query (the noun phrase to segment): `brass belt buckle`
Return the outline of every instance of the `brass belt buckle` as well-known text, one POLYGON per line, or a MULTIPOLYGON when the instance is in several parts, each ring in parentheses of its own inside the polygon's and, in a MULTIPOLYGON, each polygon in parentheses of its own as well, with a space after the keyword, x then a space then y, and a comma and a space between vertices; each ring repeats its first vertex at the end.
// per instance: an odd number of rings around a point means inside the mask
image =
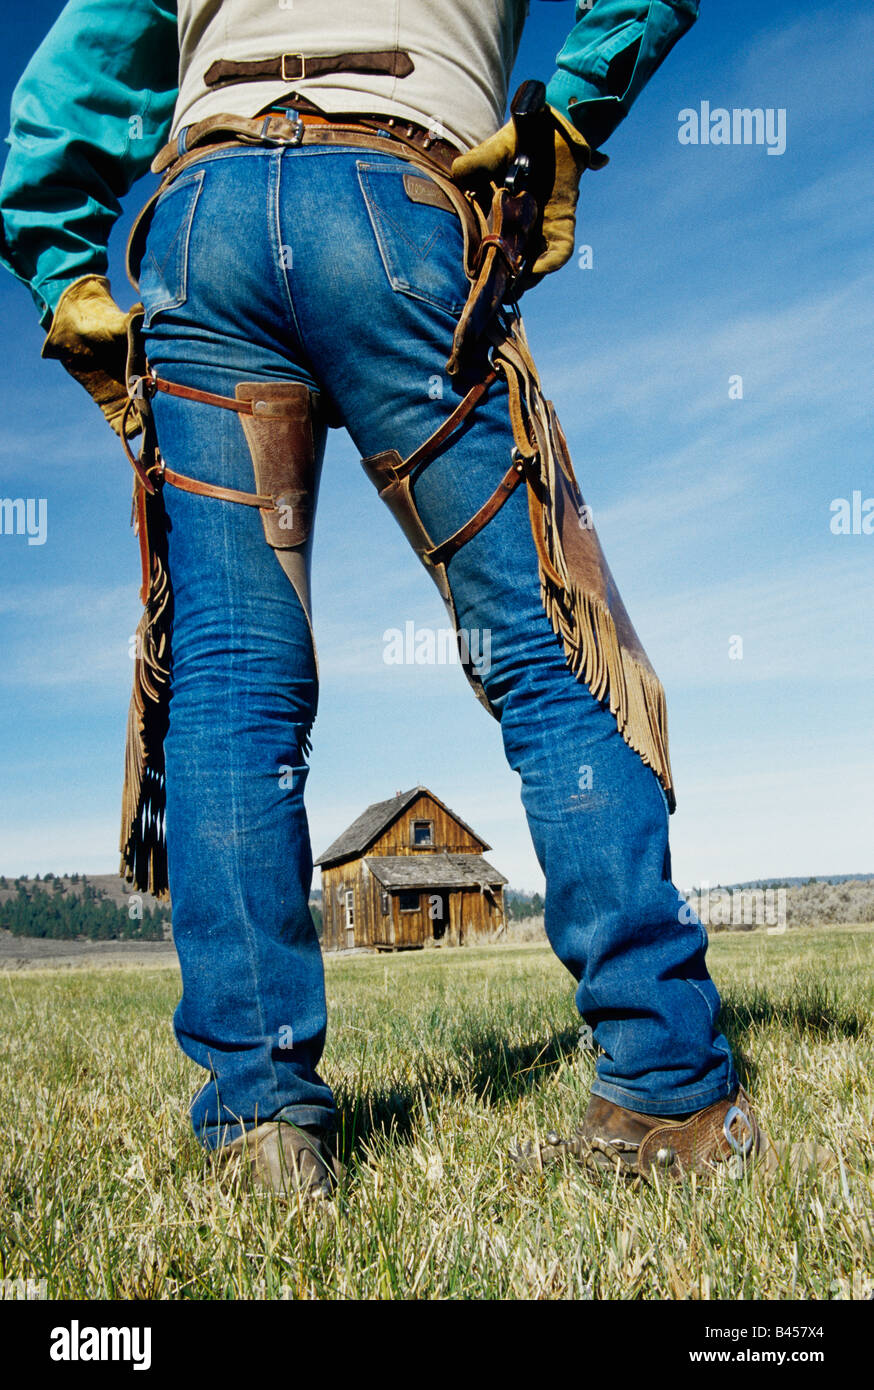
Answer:
POLYGON ((285 53, 281 55, 281 76, 283 81, 296 81, 305 79, 306 59, 302 53, 285 53), (286 61, 289 59, 295 59, 299 60, 301 69, 299 74, 297 74, 293 77, 288 74, 286 70, 286 61))

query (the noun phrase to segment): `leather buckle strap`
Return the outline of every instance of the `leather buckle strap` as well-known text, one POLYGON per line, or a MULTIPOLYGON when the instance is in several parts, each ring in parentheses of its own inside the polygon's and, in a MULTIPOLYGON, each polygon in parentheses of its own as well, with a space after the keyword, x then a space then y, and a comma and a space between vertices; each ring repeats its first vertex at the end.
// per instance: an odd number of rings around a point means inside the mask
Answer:
POLYGON ((213 62, 204 75, 204 84, 209 88, 254 81, 296 81, 341 73, 358 73, 397 78, 404 78, 414 71, 414 61, 405 49, 351 52, 331 55, 304 55, 300 53, 285 53, 263 59, 242 61, 220 59, 213 62))
MULTIPOLYGON (((148 468, 132 452, 123 433, 122 439, 128 459, 142 485, 148 493, 155 494, 156 486, 151 475, 160 483, 167 483, 189 493, 270 510, 276 509, 276 500, 272 497, 206 483, 168 468, 162 459, 148 468)), ((259 404, 265 414, 270 414, 270 404, 256 400, 241 400, 171 382, 153 373, 147 377, 133 376, 128 384, 129 399, 123 418, 123 425, 136 403, 147 400, 157 391, 184 399, 228 409, 242 415, 259 415, 259 404)))
POLYGON ((149 380, 155 390, 195 402, 217 406, 243 414, 250 415, 254 413, 255 401, 239 401, 230 397, 173 383, 161 378, 153 374, 149 380))
MULTIPOLYGON (((470 413, 497 377, 497 370, 491 369, 483 379, 472 387, 451 413, 423 444, 403 461, 393 449, 387 456, 377 455, 364 461, 365 465, 378 463, 383 479, 390 479, 389 487, 395 488, 409 478, 417 468, 424 469, 432 460, 434 455, 470 413)), ((493 493, 469 520, 443 542, 428 549, 417 548, 423 563, 432 568, 444 565, 495 516, 523 480, 526 467, 533 461, 515 446, 512 451, 512 464, 493 493)), ((409 495, 410 482, 406 486, 409 495)), ((419 522, 420 532, 425 535, 419 522)))
POLYGON ((281 54, 280 65, 281 76, 284 81, 297 81, 306 79, 306 57, 301 53, 295 54, 281 54), (290 73, 287 69, 287 63, 289 59, 296 60, 299 64, 299 71, 290 73))
POLYGON ((473 386, 450 414, 432 434, 400 465, 395 470, 395 476, 399 480, 405 477, 421 465, 428 463, 436 452, 463 422, 496 379, 498 373, 492 368, 484 378, 473 386))
POLYGON ((477 261, 477 268, 480 268, 489 247, 494 246, 499 253, 503 256, 513 277, 517 277, 521 272, 524 266, 524 255, 514 253, 508 242, 503 236, 489 232, 481 238, 477 261))
POLYGON ((188 493, 259 508, 263 510, 274 510, 276 506, 274 497, 250 493, 218 485, 212 485, 170 469, 162 462, 156 471, 160 480, 188 493))

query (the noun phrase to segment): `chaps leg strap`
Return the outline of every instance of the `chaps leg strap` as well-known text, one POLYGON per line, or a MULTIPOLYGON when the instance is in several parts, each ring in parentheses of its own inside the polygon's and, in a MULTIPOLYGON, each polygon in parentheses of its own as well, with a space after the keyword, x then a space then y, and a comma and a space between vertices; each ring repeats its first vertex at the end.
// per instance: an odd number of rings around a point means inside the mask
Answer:
MULTIPOLYGON (((598 700, 607 701, 623 739, 659 777, 671 812, 676 804, 670 765, 664 691, 629 618, 606 561, 577 482, 564 435, 551 402, 544 397, 520 319, 516 317, 491 331, 491 369, 487 379, 472 388, 442 425, 406 460, 394 448, 362 460, 363 466, 435 582, 459 631, 447 570, 453 556, 491 521, 522 480, 526 483, 532 536, 537 554, 543 608, 564 649, 566 664, 598 700), (498 371, 505 377, 513 439, 512 465, 479 510, 452 535, 436 544, 430 537, 416 507, 412 484, 476 404, 498 371)), ((476 669, 466 660, 459 635, 463 668, 480 702, 494 714, 476 669)))
MULTIPOLYGON (((318 678, 318 662, 312 628, 309 582, 309 553, 325 430, 317 427, 319 395, 300 382, 239 382, 233 399, 168 382, 148 372, 145 362, 129 358, 130 407, 138 411, 144 430, 144 446, 138 459, 124 443, 135 473, 133 518, 139 538, 143 569, 142 600, 146 606, 136 634, 134 679, 127 731, 120 845, 120 874, 137 887, 164 898, 168 890, 166 851, 163 741, 167 728, 169 701, 169 656, 172 604, 167 563, 163 484, 199 495, 259 508, 266 540, 296 592, 307 619, 318 678), (167 468, 159 454, 148 400, 156 391, 231 410, 239 416, 252 461, 257 492, 249 493, 210 484, 167 468)), ((303 737, 304 752, 308 750, 308 731, 303 737)))
POLYGON ((234 411, 239 417, 250 450, 257 492, 251 493, 205 482, 167 467, 161 459, 150 464, 126 450, 138 479, 147 492, 154 492, 156 484, 166 483, 189 493, 259 508, 266 538, 294 587, 311 625, 311 610, 308 573, 308 552, 322 457, 317 457, 315 423, 320 395, 301 382, 238 382, 233 398, 171 382, 152 374, 133 377, 130 386, 132 402, 139 401, 146 415, 149 397, 158 392, 234 411))

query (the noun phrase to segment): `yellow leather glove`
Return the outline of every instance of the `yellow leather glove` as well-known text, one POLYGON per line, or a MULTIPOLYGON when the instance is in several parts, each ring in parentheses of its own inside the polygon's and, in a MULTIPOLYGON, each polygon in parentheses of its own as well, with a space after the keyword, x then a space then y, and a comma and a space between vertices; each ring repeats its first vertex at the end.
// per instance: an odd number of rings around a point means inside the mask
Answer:
MULTIPOLYGON (((592 149, 584 138, 557 108, 549 106, 547 110, 552 119, 542 123, 542 145, 533 155, 530 189, 541 210, 539 228, 544 245, 529 273, 538 276, 557 270, 571 258, 575 245, 575 214, 581 175, 588 168, 600 168, 608 162, 608 157, 592 149)), ((516 129, 512 118, 494 134, 468 152, 455 159, 452 166, 452 177, 460 183, 476 184, 487 178, 500 184, 517 152, 516 129)))
MULTIPOLYGON (((126 371, 128 351, 128 326, 133 313, 124 313, 112 299, 108 278, 91 274, 73 281, 62 293, 41 352, 43 358, 56 358, 92 397, 115 432, 120 436, 123 412, 128 402, 126 371)), ((136 411, 128 416, 127 435, 135 434, 140 427, 136 411)))

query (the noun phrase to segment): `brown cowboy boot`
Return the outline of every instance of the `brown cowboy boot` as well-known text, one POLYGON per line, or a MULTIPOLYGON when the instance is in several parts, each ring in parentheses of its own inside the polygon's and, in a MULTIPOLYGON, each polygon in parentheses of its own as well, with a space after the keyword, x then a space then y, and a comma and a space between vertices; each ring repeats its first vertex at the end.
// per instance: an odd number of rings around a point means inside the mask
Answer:
POLYGON ((675 1179, 689 1173, 707 1174, 716 1172, 720 1165, 727 1165, 730 1176, 739 1177, 747 1167, 774 1172, 781 1170, 795 1173, 812 1168, 828 1168, 834 1161, 832 1154, 818 1146, 776 1144, 761 1131, 746 1092, 740 1087, 734 1095, 681 1119, 649 1115, 623 1108, 593 1094, 585 1117, 570 1140, 551 1132, 538 1148, 528 1141, 509 1154, 518 1171, 540 1171, 567 1156, 596 1171, 613 1171, 629 1178, 651 1178, 653 1171, 675 1179))
POLYGON ((308 1200, 330 1198, 343 1167, 331 1156, 325 1141, 325 1131, 314 1127, 297 1126, 287 1121, 269 1121, 247 1131, 235 1140, 215 1151, 215 1157, 223 1165, 232 1165, 238 1159, 244 1179, 283 1198, 298 1194, 308 1200))

